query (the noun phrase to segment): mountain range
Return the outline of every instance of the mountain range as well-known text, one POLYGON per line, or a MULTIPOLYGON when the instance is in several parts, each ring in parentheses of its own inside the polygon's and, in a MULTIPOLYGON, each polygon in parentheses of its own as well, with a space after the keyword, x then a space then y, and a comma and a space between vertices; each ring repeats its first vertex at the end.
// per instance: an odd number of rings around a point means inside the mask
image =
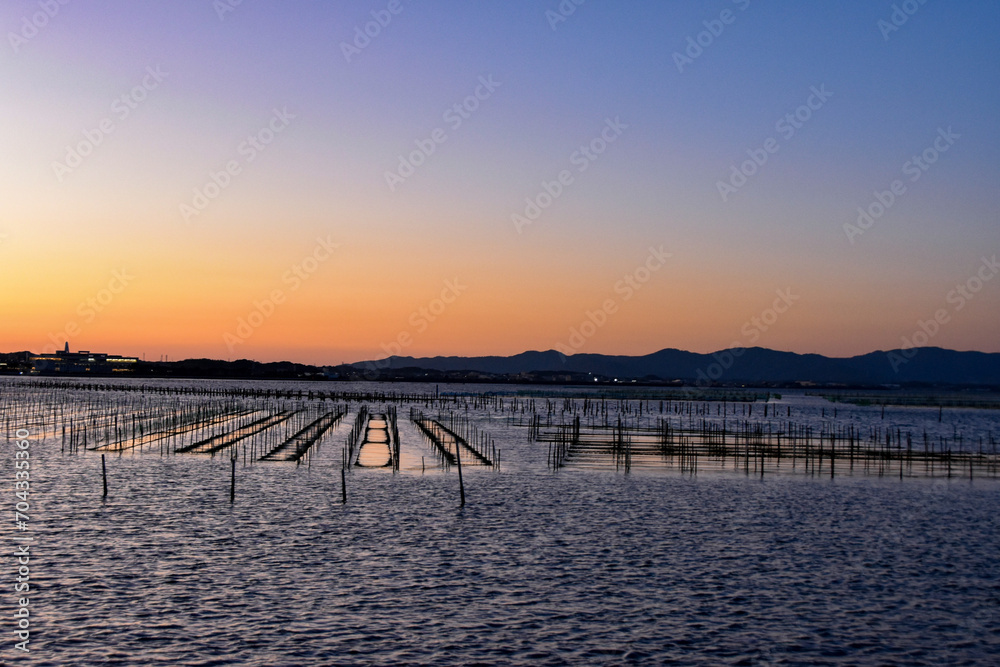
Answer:
POLYGON ((717 383, 778 384, 800 383, 862 385, 942 384, 1000 386, 1000 353, 949 350, 933 347, 874 352, 847 358, 828 357, 817 354, 800 354, 755 347, 730 349, 707 354, 668 349, 641 356, 586 354, 565 355, 556 351, 531 351, 511 356, 459 357, 455 356, 421 357, 393 356, 383 359, 350 364, 353 368, 386 375, 405 369, 421 369, 448 373, 467 372, 504 376, 545 373, 549 374, 592 375, 603 380, 640 380, 705 384, 717 383))
MULTIPOLYGON (((727 349, 707 354, 668 349, 641 356, 590 354, 564 355, 557 351, 530 351, 511 356, 460 357, 456 356, 420 357, 398 356, 335 366, 319 366, 290 362, 261 362, 245 359, 230 361, 207 359, 138 363, 130 375, 152 377, 316 379, 457 382, 577 383, 614 382, 703 386, 712 385, 806 386, 811 385, 880 386, 949 385, 1000 389, 1000 353, 949 350, 933 347, 875 352, 847 358, 828 357, 817 354, 800 354, 756 347, 727 349)), ((0 354, 0 374, 23 374, 31 372, 31 352, 0 354)))

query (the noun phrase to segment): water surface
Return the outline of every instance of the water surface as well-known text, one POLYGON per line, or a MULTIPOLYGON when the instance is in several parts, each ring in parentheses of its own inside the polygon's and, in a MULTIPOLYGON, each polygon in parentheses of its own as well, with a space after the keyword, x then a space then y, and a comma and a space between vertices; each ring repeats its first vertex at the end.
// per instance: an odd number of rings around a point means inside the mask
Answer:
MULTIPOLYGON (((4 645, 4 663, 45 664, 283 665, 439 663, 571 664, 996 664, 1000 657, 999 483, 995 480, 769 476, 762 479, 731 471, 692 475, 661 471, 547 470, 544 445, 529 442, 524 431, 484 417, 481 422, 504 452, 500 471, 470 465, 463 470, 469 503, 459 509, 457 470, 438 468, 431 449, 410 422, 400 417, 401 471, 352 469, 347 475, 348 503, 341 504, 341 444, 354 418, 349 414, 304 465, 276 462, 238 464, 236 502, 229 505, 229 456, 161 455, 158 450, 108 456, 110 497, 102 501, 99 453, 61 454, 58 440, 33 441, 34 630, 27 660, 4 645)), ((3 460, 3 478, 13 479, 12 455, 3 460)))

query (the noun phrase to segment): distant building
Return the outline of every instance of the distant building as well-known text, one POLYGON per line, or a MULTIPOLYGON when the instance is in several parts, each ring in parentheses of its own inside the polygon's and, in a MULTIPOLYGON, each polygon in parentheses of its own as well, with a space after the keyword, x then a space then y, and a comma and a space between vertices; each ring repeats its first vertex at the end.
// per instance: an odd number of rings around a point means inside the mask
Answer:
POLYGON ((0 374, 18 374, 30 371, 31 367, 30 359, 32 355, 30 352, 24 351, 25 352, 7 353, 0 353, 0 374))
POLYGON ((32 374, 100 374, 131 373, 138 362, 138 358, 83 351, 71 353, 67 342, 63 350, 50 354, 34 355, 30 357, 31 369, 32 374))

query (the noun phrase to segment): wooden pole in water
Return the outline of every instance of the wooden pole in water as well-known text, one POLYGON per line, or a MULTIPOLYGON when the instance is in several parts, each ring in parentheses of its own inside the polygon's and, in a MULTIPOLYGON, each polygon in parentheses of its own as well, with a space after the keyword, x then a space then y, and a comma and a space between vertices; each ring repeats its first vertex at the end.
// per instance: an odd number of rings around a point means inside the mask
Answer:
POLYGON ((104 453, 101 455, 102 467, 103 489, 103 495, 102 497, 106 498, 108 494, 107 479, 105 457, 104 453))
POLYGON ((230 500, 231 504, 234 503, 235 497, 236 468, 236 457, 235 455, 231 457, 231 485, 230 500))
POLYGON ((346 487, 346 474, 345 469, 343 465, 341 470, 342 492, 342 504, 346 504, 347 500, 346 487))
POLYGON ((464 508, 465 502, 465 495, 464 484, 462 474, 462 469, 459 452, 460 446, 456 440, 455 445, 455 452, 460 488, 460 493, 461 501, 460 506, 464 508))

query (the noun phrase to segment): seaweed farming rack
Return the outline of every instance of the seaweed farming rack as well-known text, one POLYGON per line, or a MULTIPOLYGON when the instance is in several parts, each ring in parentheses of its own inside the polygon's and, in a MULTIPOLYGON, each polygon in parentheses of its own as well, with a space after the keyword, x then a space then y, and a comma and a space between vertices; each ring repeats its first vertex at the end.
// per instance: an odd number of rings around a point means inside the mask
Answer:
POLYGON ((442 421, 429 418, 419 411, 411 408, 410 419, 433 445, 444 465, 455 465, 461 454, 459 450, 467 452, 465 465, 476 464, 497 468, 499 467, 499 453, 492 439, 484 433, 480 432, 477 426, 466 419, 457 418, 454 414, 449 414, 448 427, 442 421))
POLYGON ((534 439, 548 444, 547 464, 553 469, 568 467, 614 469, 629 472, 633 467, 678 469, 687 472, 709 469, 732 469, 754 474, 798 471, 814 475, 850 474, 856 472, 885 476, 1000 477, 1000 458, 994 437, 974 443, 965 442, 961 437, 951 440, 920 437, 891 428, 872 428, 863 432, 851 426, 818 430, 790 422, 765 423, 742 421, 730 426, 703 421, 697 426, 675 426, 662 418, 655 427, 625 426, 621 420, 610 426, 581 424, 578 415, 572 422, 543 429, 538 427, 531 432, 534 439))
POLYGON ((485 392, 391 391, 343 385, 345 391, 267 386, 156 384, 25 379, 0 380, 0 419, 7 428, 31 428, 34 437, 54 440, 62 453, 201 455, 242 458, 244 463, 292 461, 310 464, 321 444, 336 434, 344 449, 340 469, 387 468, 425 470, 424 447, 429 447, 442 470, 458 464, 498 469, 501 455, 489 431, 498 426, 507 438, 527 436, 527 445, 517 450, 517 457, 538 461, 544 455, 551 469, 590 468, 607 470, 662 469, 688 472, 715 469, 762 475, 786 471, 831 476, 854 473, 906 477, 999 478, 995 410, 970 418, 968 407, 862 405, 771 401, 782 396, 754 392, 642 395, 634 399, 590 394, 555 395, 485 392), (409 408, 402 438, 396 412, 401 405, 409 408), (532 448, 531 442, 545 444, 543 452, 532 448), (352 418, 353 429, 341 423, 352 418))

